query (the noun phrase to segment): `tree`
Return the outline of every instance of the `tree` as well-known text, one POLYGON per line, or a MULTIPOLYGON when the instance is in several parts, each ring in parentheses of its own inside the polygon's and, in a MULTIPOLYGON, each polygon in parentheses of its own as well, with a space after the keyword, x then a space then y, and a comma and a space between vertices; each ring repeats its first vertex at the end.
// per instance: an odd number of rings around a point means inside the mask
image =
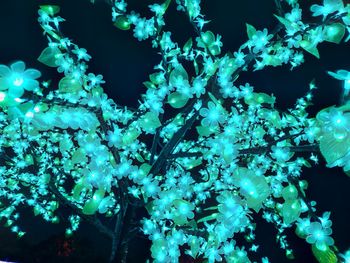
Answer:
MULTIPOLYGON (((324 41, 338 44, 350 40, 350 7, 339 0, 324 0, 323 5, 313 4, 310 9, 314 19, 308 23, 302 20, 302 10, 296 0, 276 1, 276 28, 270 32, 247 24, 247 39, 236 52, 222 54, 221 36, 205 29, 209 22, 201 12, 199 0, 168 0, 148 6, 153 15, 147 18, 127 9, 125 0, 115 0, 106 2, 111 5, 113 24, 121 30, 130 30, 139 41, 150 40, 161 56, 161 60, 144 84, 147 89, 137 109, 128 108, 113 102, 102 89, 103 77, 88 72, 87 63, 91 57, 84 48, 80 48, 60 31, 59 6, 49 5, 40 6, 38 20, 48 40, 48 47, 43 50, 38 60, 49 67, 55 67, 63 76, 56 87, 48 81, 37 81, 42 74, 36 69, 26 69, 23 61, 0 66, 0 120, 1 138, 0 215, 18 236, 25 235, 18 225, 19 207, 29 206, 48 222, 56 223, 62 218, 69 219, 66 234, 71 235, 77 230, 81 221, 87 221, 111 239, 110 263, 117 257, 119 261, 126 262, 129 242, 140 232, 152 241, 151 251, 154 262, 177 262, 182 253, 206 261, 251 262, 250 257, 258 247, 254 242, 256 225, 253 216, 259 216, 276 227, 278 243, 290 259, 294 253, 287 240, 286 230, 295 229, 296 234, 310 244, 316 259, 320 262, 349 262, 350 252, 339 252, 332 237, 330 212, 319 213, 306 195, 307 183, 302 176, 303 168, 318 163, 318 156, 322 155, 329 167, 341 166, 346 174, 350 172, 350 106, 349 102, 350 72, 343 70, 327 73, 341 81, 344 86, 342 98, 339 104, 320 111, 315 118, 306 113, 317 87, 314 81, 310 83, 309 92, 297 101, 294 108, 284 112, 275 108, 275 96, 255 91, 249 83, 240 83, 238 79, 241 72, 262 70, 270 66, 290 65, 291 70, 303 63, 305 51, 319 58, 317 46, 324 41), (170 5, 175 5, 179 11, 186 14, 197 35, 181 47, 171 39, 171 32, 166 31, 164 17, 170 5), (147 209, 148 215, 138 222, 136 214, 141 209, 147 209), (106 223, 108 219, 114 222, 113 227, 106 223)), ((261 261, 270 262, 265 256, 261 261)))

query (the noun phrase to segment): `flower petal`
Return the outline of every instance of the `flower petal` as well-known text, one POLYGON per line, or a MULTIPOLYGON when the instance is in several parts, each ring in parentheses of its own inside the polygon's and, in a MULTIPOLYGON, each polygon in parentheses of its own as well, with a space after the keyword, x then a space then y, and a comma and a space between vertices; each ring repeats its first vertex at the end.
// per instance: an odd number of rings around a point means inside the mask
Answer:
POLYGON ((11 74, 11 72, 9 68, 10 67, 8 67, 4 65, 0 65, 0 76, 6 77, 7 76, 11 74))
POLYGON ((20 73, 22 73, 25 69, 25 63, 22 61, 18 61, 14 63, 10 66, 13 72, 14 71, 20 73))
POLYGON ((6 78, 0 78, 0 90, 7 90, 9 86, 8 83, 8 79, 6 78))
POLYGON ((12 85, 9 87, 9 91, 8 91, 10 95, 16 98, 21 97, 23 95, 24 91, 23 87, 22 86, 18 86, 12 85))
POLYGON ((24 75, 26 78, 35 79, 39 78, 41 76, 41 72, 37 70, 33 69, 27 69, 24 73, 24 75))
POLYGON ((24 83, 23 84, 23 88, 29 91, 32 91, 38 87, 39 87, 39 82, 37 80, 29 79, 25 79, 24 83))

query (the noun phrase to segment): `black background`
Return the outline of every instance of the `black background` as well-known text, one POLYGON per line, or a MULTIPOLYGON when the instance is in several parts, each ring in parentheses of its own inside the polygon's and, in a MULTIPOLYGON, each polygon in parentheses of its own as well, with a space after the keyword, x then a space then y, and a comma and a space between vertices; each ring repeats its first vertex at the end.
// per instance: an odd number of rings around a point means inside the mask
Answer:
MULTIPOLYGON (((141 94, 146 90, 141 83, 148 79, 148 74, 153 73, 153 68, 161 59, 156 50, 152 49, 149 41, 138 42, 132 35, 132 31, 120 31, 112 25, 110 8, 105 3, 99 2, 93 5, 87 0, 36 1, 32 0, 0 0, 0 64, 8 64, 17 60, 24 60, 28 67, 38 68, 43 74, 43 79, 59 80, 60 76, 54 69, 47 68, 36 60, 40 53, 48 45, 37 21, 37 11, 39 5, 48 3, 61 5, 61 16, 67 20, 62 25, 62 32, 80 46, 87 49, 92 58, 89 64, 91 72, 103 75, 106 82, 104 87, 108 95, 121 105, 136 106, 141 94)), ((277 97, 277 107, 284 109, 292 107, 297 99, 306 93, 310 80, 315 79, 319 88, 314 98, 314 104, 309 111, 313 115, 321 109, 338 103, 342 86, 340 82, 327 75, 326 70, 350 69, 350 52, 349 44, 338 45, 325 43, 319 46, 321 60, 306 54, 304 64, 292 71, 285 67, 271 68, 251 73, 243 73, 238 80, 239 84, 251 83, 257 91, 272 93, 277 97)), ((109 252, 109 240, 102 237, 92 228, 83 224, 76 237, 71 241, 76 250, 71 257, 59 257, 57 253, 65 243, 63 225, 45 224, 43 220, 32 216, 32 212, 24 211, 20 222, 27 233, 20 241, 6 228, 0 228, 0 259, 17 260, 23 262, 101 262, 109 252)), ((236 51, 246 39, 245 23, 249 23, 260 29, 267 28, 271 31, 277 23, 272 14, 276 12, 273 0, 256 0, 246 1, 224 0, 202 0, 203 12, 208 20, 213 20, 206 28, 223 36, 224 51, 236 51)), ((350 204, 349 200, 350 180, 340 169, 329 169, 321 162, 319 167, 305 170, 303 177, 309 181, 308 197, 317 201, 317 207, 320 214, 324 211, 332 211, 334 239, 342 252, 350 247, 350 204)), ((275 229, 271 226, 258 220, 257 233, 257 241, 260 245, 259 256, 268 256, 273 263, 291 262, 286 259, 283 252, 274 241, 275 229)), ((173 31, 172 38, 182 46, 194 33, 184 14, 176 11, 173 3, 170 11, 166 16, 166 30, 173 31)), ((304 263, 314 262, 309 245, 297 237, 291 232, 288 239, 295 250, 295 262, 304 263)), ((140 238, 131 243, 129 262, 144 262, 148 256, 149 243, 140 238)), ((147 6, 155 1, 141 1, 133 0, 130 6, 143 15, 148 15, 147 6)), ((309 1, 300 1, 304 5, 309 1)), ((305 16, 310 17, 306 10, 305 16)))

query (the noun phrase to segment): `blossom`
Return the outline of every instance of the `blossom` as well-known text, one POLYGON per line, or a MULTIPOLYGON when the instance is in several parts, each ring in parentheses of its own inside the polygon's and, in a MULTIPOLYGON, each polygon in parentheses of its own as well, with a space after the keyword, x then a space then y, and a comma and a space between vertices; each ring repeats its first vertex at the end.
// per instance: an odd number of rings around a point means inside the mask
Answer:
POLYGON ((272 35, 268 35, 268 32, 266 28, 262 31, 256 31, 256 33, 252 36, 251 43, 252 47, 253 45, 253 52, 256 53, 264 49, 266 49, 265 48, 269 42, 269 40, 274 36, 272 35))
POLYGON ((340 12, 344 9, 344 5, 342 0, 324 0, 323 3, 323 5, 319 5, 315 4, 310 7, 310 9, 313 13, 313 16, 323 16, 323 20, 330 14, 336 12, 340 12))
POLYGON ((181 199, 177 199, 173 201, 173 205, 175 206, 175 210, 173 213, 173 219, 176 224, 181 225, 187 223, 187 217, 188 219, 192 219, 194 218, 194 214, 193 211, 195 207, 192 203, 186 201, 181 199))
POLYGON ((21 61, 17 61, 8 67, 4 65, 0 65, 0 90, 8 90, 9 95, 13 97, 20 97, 24 94, 24 90, 32 91, 39 88, 39 83, 36 79, 40 77, 41 73, 37 70, 29 68, 30 69, 25 69, 25 63, 21 61))
POLYGON ((204 117, 201 122, 203 126, 216 126, 219 124, 223 123, 225 119, 224 111, 223 111, 222 107, 217 106, 214 102, 210 101, 209 103, 208 101, 208 108, 202 108, 200 111, 200 115, 204 117))
POLYGON ((350 90, 350 72, 345 70, 337 70, 339 71, 333 72, 328 71, 328 74, 335 78, 339 80, 343 80, 344 82, 344 90, 345 94, 343 95, 347 96, 349 94, 350 90))
POLYGON ((288 147, 286 147, 272 146, 271 149, 272 150, 271 155, 276 161, 281 162, 285 162, 289 160, 292 156, 293 155, 290 151, 288 147))
POLYGON ((329 236, 332 232, 331 228, 327 227, 324 227, 321 223, 317 222, 313 222, 305 229, 307 236, 306 241, 311 244, 315 244, 318 249, 320 250, 324 250, 329 246, 333 245, 334 244, 334 240, 329 236))

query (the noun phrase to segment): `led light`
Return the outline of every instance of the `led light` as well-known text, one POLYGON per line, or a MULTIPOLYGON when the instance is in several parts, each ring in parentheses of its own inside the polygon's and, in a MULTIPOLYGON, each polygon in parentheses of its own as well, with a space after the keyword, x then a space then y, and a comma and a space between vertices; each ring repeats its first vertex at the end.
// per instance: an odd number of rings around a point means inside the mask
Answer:
POLYGON ((0 92, 0 102, 4 101, 4 100, 6 96, 6 94, 4 92, 0 92))

